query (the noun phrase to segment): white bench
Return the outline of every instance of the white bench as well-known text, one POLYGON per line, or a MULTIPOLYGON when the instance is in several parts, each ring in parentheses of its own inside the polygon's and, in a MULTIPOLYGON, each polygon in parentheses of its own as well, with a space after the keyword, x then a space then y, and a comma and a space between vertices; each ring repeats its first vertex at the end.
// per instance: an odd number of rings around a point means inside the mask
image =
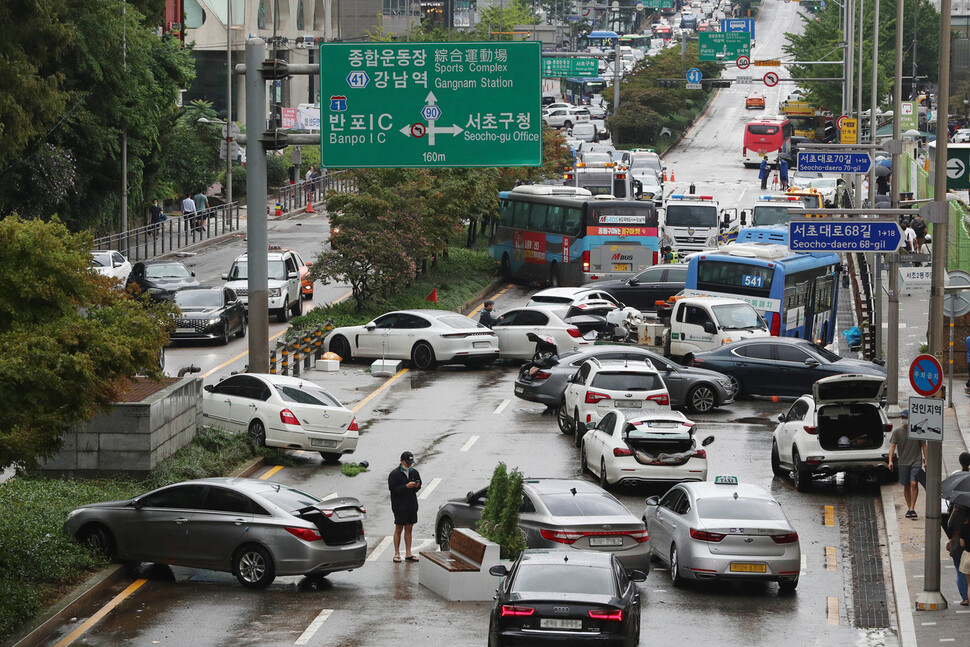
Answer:
POLYGON ((450 551, 420 551, 421 559, 419 567, 419 583, 449 601, 491 601, 498 585, 498 579, 488 573, 489 567, 500 564, 500 549, 499 545, 486 539, 472 529, 457 528, 452 531, 449 541, 450 551))

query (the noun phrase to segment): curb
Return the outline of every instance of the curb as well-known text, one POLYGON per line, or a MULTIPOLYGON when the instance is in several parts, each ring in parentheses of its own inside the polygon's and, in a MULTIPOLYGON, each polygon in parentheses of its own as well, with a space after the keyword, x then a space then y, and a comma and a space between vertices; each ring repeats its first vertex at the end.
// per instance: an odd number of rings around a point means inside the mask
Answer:
POLYGON ((500 278, 488 285, 472 298, 468 300, 459 307, 454 310, 457 312, 463 314, 477 306, 480 302, 488 298, 493 295, 495 291, 501 290, 504 286, 509 284, 509 281, 500 278))
POLYGON ((900 539, 895 508, 895 501, 891 486, 882 486, 880 490, 880 497, 882 504, 882 510, 886 530, 891 572, 893 594, 897 621, 899 628, 898 635, 901 647, 917 647, 917 642, 912 612, 914 607, 909 594, 904 562, 900 545, 900 539))

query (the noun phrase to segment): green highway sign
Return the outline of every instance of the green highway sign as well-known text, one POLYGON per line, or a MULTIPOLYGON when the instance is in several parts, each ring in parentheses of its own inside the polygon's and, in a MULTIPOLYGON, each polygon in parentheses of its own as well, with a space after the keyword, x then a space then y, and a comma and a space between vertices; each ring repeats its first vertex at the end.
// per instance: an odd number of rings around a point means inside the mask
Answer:
POLYGON ((965 190, 970 189, 970 147, 966 147, 958 144, 949 144, 947 151, 947 165, 946 169, 947 179, 946 185, 948 191, 953 190, 965 190))
POLYGON ((645 8, 656 9, 673 9, 675 5, 674 0, 644 0, 643 4, 645 8))
POLYGON ((547 77, 573 77, 598 76, 598 59, 594 58, 559 58, 545 57, 541 59, 542 65, 542 76, 547 77))
POLYGON ((736 60, 740 56, 750 56, 750 32, 702 32, 698 34, 699 40, 699 61, 715 61, 719 60, 730 61, 736 60))
POLYGON ((474 43, 322 43, 319 47, 321 107, 321 164, 329 168, 538 166, 542 164, 541 75, 541 42, 478 42, 474 43))

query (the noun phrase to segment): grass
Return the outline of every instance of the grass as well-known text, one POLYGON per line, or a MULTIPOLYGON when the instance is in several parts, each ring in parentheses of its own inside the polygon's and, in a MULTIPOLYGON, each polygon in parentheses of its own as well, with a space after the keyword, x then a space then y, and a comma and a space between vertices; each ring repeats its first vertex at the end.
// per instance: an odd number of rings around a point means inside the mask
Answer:
POLYGON ((344 462, 341 466, 341 473, 349 477, 353 477, 360 473, 367 472, 368 470, 367 466, 353 462, 344 462))
POLYGON ((217 430, 201 430, 192 442, 164 461, 144 481, 122 478, 75 480, 52 479, 35 475, 19 475, 0 486, 0 545, 3 549, 0 553, 0 643, 91 573, 106 566, 109 561, 102 556, 94 555, 61 531, 69 510, 93 502, 127 499, 155 488, 184 480, 225 475, 249 459, 262 454, 270 464, 293 464, 286 453, 280 450, 254 447, 248 436, 217 430))

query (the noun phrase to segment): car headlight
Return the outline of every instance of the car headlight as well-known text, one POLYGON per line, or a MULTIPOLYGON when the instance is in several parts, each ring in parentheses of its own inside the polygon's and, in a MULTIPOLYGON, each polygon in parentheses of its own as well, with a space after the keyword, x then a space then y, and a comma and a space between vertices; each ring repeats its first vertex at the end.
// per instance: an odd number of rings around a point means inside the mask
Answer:
POLYGON ((281 288, 271 288, 268 292, 268 296, 272 298, 273 297, 277 297, 281 296, 281 288))
POLYGON ((732 385, 731 381, 728 379, 717 379, 718 383, 725 387, 730 388, 732 385))
POLYGON ((148 290, 149 293, 155 295, 159 295, 166 294, 167 292, 168 291, 162 288, 150 287, 148 290))
POLYGON ((220 324, 221 320, 220 318, 213 318, 208 320, 207 320, 206 324, 209 326, 220 324))

